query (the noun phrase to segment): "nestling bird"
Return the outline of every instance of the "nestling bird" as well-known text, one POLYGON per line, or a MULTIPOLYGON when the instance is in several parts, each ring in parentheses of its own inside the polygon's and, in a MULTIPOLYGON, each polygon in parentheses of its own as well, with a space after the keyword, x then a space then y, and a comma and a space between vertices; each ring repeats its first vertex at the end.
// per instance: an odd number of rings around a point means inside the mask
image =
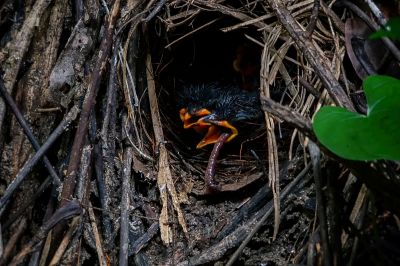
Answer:
POLYGON ((207 83, 209 84, 193 85, 184 88, 179 98, 180 112, 180 117, 183 123, 185 129, 192 128, 201 133, 206 133, 204 137, 197 146, 198 149, 205 147, 206 145, 216 143, 222 132, 227 132, 230 134, 226 142, 233 140, 239 133, 239 129, 246 126, 246 122, 257 120, 262 116, 258 92, 245 91, 236 86, 216 83, 207 83))

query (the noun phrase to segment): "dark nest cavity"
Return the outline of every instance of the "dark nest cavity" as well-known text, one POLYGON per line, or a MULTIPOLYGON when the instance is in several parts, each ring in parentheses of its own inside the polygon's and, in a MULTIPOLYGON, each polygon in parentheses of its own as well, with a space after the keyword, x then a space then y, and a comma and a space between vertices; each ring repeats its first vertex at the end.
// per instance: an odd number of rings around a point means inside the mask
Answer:
MULTIPOLYGON (((193 20, 175 28, 168 30, 163 23, 154 26, 157 30, 151 32, 150 37, 152 56, 155 67, 154 73, 159 93, 158 97, 164 131, 176 175, 184 178, 195 179, 195 190, 202 190, 204 174, 213 144, 201 149, 196 149, 197 143, 204 137, 204 133, 200 134, 192 129, 184 129, 183 124, 179 117, 180 102, 179 100, 185 89, 192 86, 218 86, 227 87, 232 86, 259 94, 259 74, 261 59, 262 47, 249 40, 245 35, 261 35, 253 30, 242 30, 226 33, 222 32, 221 29, 238 21, 229 17, 219 15, 212 12, 205 12, 193 20), (207 23, 211 24, 200 30, 190 30, 198 28, 207 23)), ((266 175, 264 164, 267 153, 264 118, 262 116, 257 119, 248 123, 246 127, 239 128, 239 135, 231 142, 225 144, 218 160, 216 178, 219 183, 228 184, 251 183, 266 175)), ((260 110, 262 115, 261 106, 257 106, 260 110)))

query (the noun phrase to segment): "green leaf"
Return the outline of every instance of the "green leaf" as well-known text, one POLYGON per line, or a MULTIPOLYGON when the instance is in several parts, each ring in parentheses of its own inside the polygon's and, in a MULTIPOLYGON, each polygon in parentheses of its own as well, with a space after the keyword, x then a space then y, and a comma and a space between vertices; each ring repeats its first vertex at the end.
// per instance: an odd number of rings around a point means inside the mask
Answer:
POLYGON ((314 118, 313 129, 317 137, 321 143, 334 153, 344 158, 352 160, 374 160, 379 159, 400 160, 400 80, 390 77, 377 75, 368 77, 363 84, 368 106, 368 111, 367 116, 351 112, 343 108, 338 107, 328 106, 321 108, 314 118))
POLYGON ((389 37, 395 40, 400 40, 400 17, 395 17, 393 18, 392 18, 387 22, 383 28, 374 33, 370 35, 370 39, 376 39, 384 37, 389 37))

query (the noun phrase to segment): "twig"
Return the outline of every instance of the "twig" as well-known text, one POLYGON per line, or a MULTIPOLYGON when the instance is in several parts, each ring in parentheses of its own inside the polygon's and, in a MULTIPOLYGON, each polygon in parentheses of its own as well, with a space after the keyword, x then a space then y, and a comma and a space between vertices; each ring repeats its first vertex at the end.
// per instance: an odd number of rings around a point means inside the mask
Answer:
POLYGON ((364 0, 366 4, 367 4, 374 15, 377 19, 380 25, 383 26, 387 23, 387 19, 375 3, 371 0, 364 0))
POLYGON ((86 194, 88 182, 89 184, 92 171, 92 149, 93 151, 92 145, 88 144, 86 144, 83 148, 81 157, 80 162, 79 171, 77 176, 76 187, 74 197, 75 198, 79 200, 79 202, 84 203, 86 204, 87 200, 86 194))
MULTIPOLYGON (((364 223, 364 222, 368 207, 368 200, 364 200, 366 201, 363 201, 362 208, 360 211, 360 216, 359 221, 356 225, 356 227, 359 231, 361 229, 364 223)), ((356 258, 356 252, 358 248, 359 244, 360 238, 359 236, 356 236, 353 243, 353 247, 351 253, 349 261, 348 266, 352 266, 353 265, 356 258)))
POLYGON ((22 262, 26 255, 33 251, 35 245, 42 241, 46 236, 49 231, 58 223, 63 220, 69 219, 75 216, 80 215, 82 211, 80 205, 75 201, 71 201, 66 204, 62 207, 57 210, 48 221, 41 226, 38 231, 31 239, 13 259, 10 265, 15 266, 22 262))
POLYGON ((306 30, 308 33, 308 38, 310 38, 315 28, 318 17, 319 10, 320 6, 320 1, 322 0, 314 0, 313 8, 312 11, 309 24, 308 25, 306 29, 306 30))
POLYGON ((129 196, 130 192, 131 194, 130 184, 131 170, 132 166, 133 152, 131 147, 128 147, 124 153, 124 157, 122 179, 122 188, 121 205, 120 207, 121 211, 120 220, 121 218, 120 235, 120 244, 119 261, 119 265, 124 266, 128 265, 128 258, 129 236, 129 203, 130 205, 129 196))
POLYGON ((217 184, 215 182, 214 178, 216 169, 216 165, 219 154, 223 146, 225 141, 227 140, 230 135, 229 133, 222 133, 219 137, 217 141, 214 145, 213 149, 209 158, 208 164, 205 173, 205 179, 204 177, 206 188, 206 192, 209 193, 217 192, 221 190, 221 187, 217 184))
MULTIPOLYGON (((252 196, 250 200, 243 205, 237 213, 235 213, 233 217, 232 216, 228 225, 227 225, 218 233, 217 240, 220 240, 225 237, 233 231, 238 225, 243 224, 244 220, 249 218, 254 213, 260 209, 264 204, 272 198, 272 192, 270 188, 265 184, 260 188, 256 194, 252 196)), ((283 165, 280 171, 280 177, 283 178, 287 175, 288 169, 293 167, 299 164, 300 158, 296 158, 294 159, 282 164, 283 165)))
MULTIPOLYGON (((178 266, 188 266, 201 265, 209 263, 217 260, 221 258, 225 255, 227 251, 237 246, 245 240, 248 235, 254 228, 258 223, 263 216, 270 215, 273 210, 273 205, 271 201, 269 203, 265 204, 263 208, 254 215, 252 219, 248 221, 241 226, 235 230, 221 241, 216 244, 205 250, 200 254, 178 264, 178 266)), ((284 188, 281 195, 281 199, 284 199, 302 179, 309 169, 309 164, 307 168, 303 169, 293 181, 284 188)), ((242 250, 238 251, 234 254, 240 255, 242 250)), ((236 258, 232 258, 233 263, 236 258)), ((299 184, 306 184, 304 182, 299 184)))
POLYGON ((12 224, 26 211, 28 207, 34 204, 36 200, 44 191, 51 183, 52 179, 49 175, 46 179, 39 187, 40 188, 35 189, 35 194, 31 197, 27 199, 26 199, 25 203, 21 204, 21 206, 18 206, 18 208, 15 213, 11 214, 7 221, 4 223, 3 228, 5 229, 9 227, 12 224))
POLYGON ((97 159, 96 144, 95 149, 95 167, 100 203, 101 207, 104 211, 102 213, 103 235, 107 249, 111 243, 112 226, 112 222, 109 215, 109 192, 106 185, 108 180, 110 181, 115 179, 114 162, 115 151, 116 123, 116 74, 118 58, 117 58, 118 48, 114 47, 107 89, 107 103, 100 135, 101 142, 97 144, 101 149, 101 153, 97 159))
MULTIPOLYGON (((267 140, 268 175, 268 183, 273 193, 274 211, 274 223, 273 240, 275 240, 279 230, 280 220, 280 206, 279 167, 278 153, 275 132, 275 126, 270 114, 264 111, 264 115, 266 128, 267 140)), ((272 31, 266 38, 263 49, 260 75, 268 78, 260 78, 260 96, 270 98, 270 90, 269 83, 273 77, 269 78, 272 71, 270 68, 270 61, 273 59, 269 48, 274 46, 278 38, 280 30, 280 26, 272 31)), ((276 59, 278 64, 282 63, 281 56, 276 59)))
POLYGON ((81 219, 80 217, 74 217, 68 230, 56 251, 49 264, 47 265, 52 266, 58 265, 62 257, 70 242, 74 232, 75 232, 78 226, 81 219))
POLYGON ((326 205, 325 211, 327 219, 328 229, 328 237, 331 254, 332 261, 337 265, 344 265, 343 256, 341 238, 341 234, 343 231, 343 222, 342 218, 344 215, 343 205, 339 206, 341 202, 341 198, 338 194, 342 192, 342 190, 338 188, 338 174, 336 169, 342 169, 338 162, 331 160, 330 159, 324 167, 328 170, 324 173, 324 178, 326 181, 326 187, 325 191, 326 205))
POLYGON ((89 201, 89 205, 88 212, 92 228, 93 234, 95 239, 96 249, 100 266, 106 266, 107 264, 105 256, 103 251, 101 238, 97 226, 96 220, 91 203, 89 201))
MULTIPOLYGON (((158 187, 160 192, 160 196, 162 204, 162 208, 159 220, 161 236, 162 241, 166 244, 172 243, 172 233, 168 219, 168 196, 170 196, 172 200, 172 204, 177 214, 179 223, 186 237, 188 237, 188 230, 184 216, 180 206, 180 203, 174 184, 169 163, 169 156, 164 141, 164 135, 162 127, 161 118, 158 103, 154 79, 151 56, 150 52, 148 50, 146 61, 146 72, 148 89, 148 93, 150 105, 152 122, 156 145, 159 149, 159 156, 157 180, 158 187)), ((145 27, 143 31, 147 31, 145 27)))
POLYGON ((342 34, 344 34, 345 30, 345 25, 342 21, 332 9, 328 6, 326 4, 323 0, 320 0, 320 3, 323 11, 328 17, 332 19, 333 23, 342 34))
POLYGON ((28 225, 27 220, 24 216, 19 222, 18 226, 12 234, 5 247, 2 255, 0 261, 0 265, 5 265, 9 258, 15 251, 15 249, 17 245, 17 243, 23 235, 28 225))
POLYGON ((84 0, 74 0, 75 16, 74 15, 75 21, 76 22, 80 21, 79 20, 82 16, 84 12, 83 1, 84 0))
MULTIPOLYGON (((18 122, 24 131, 24 132, 34 148, 37 152, 40 148, 40 145, 34 135, 29 126, 27 122, 20 111, 15 102, 7 91, 7 90, 4 85, 4 82, 2 78, 0 78, 0 93, 3 97, 5 101, 9 106, 14 114, 18 122)), ((60 179, 57 174, 47 157, 48 156, 43 156, 43 159, 42 159, 44 163, 46 168, 53 179, 53 181, 54 185, 58 187, 61 183, 60 179)))
POLYGON ((85 138, 87 133, 90 115, 92 112, 99 87, 100 86, 101 78, 106 68, 107 62, 112 44, 112 37, 119 13, 120 9, 120 0, 116 0, 114 3, 113 8, 108 18, 106 32, 99 49, 99 55, 94 69, 92 73, 88 89, 85 98, 78 126, 71 151, 70 159, 63 185, 63 189, 61 193, 62 200, 61 201, 60 206, 64 206, 66 204, 66 200, 71 197, 75 187, 75 180, 85 138))
MULTIPOLYGON (((378 24, 377 24, 368 17, 359 7, 352 3, 348 1, 341 1, 340 4, 345 6, 349 8, 361 19, 373 30, 376 31, 380 28, 378 24)), ((396 46, 389 38, 385 37, 381 39, 389 50, 393 54, 397 61, 400 61, 400 52, 398 48, 396 46)))
POLYGON ((253 18, 235 9, 227 7, 223 5, 222 5, 216 1, 212 1, 196 0, 195 2, 199 4, 220 12, 221 13, 235 18, 239 20, 244 22, 248 21, 252 21, 252 25, 253 23, 257 28, 270 29, 273 27, 270 27, 265 23, 262 21, 254 21, 253 18))
POLYGON ((156 235, 159 230, 159 223, 157 222, 153 222, 149 228, 146 233, 136 240, 132 245, 133 254, 138 254, 139 251, 156 235))
MULTIPOLYGON (((68 127, 71 122, 76 119, 77 115, 78 115, 79 111, 78 107, 74 106, 65 117, 62 121, 53 132, 46 141, 40 148, 34 156, 29 159, 21 169, 13 181, 6 190, 0 200, 0 209, 3 209, 7 202, 10 198, 15 190, 18 188, 21 183, 29 173, 30 171, 47 151, 56 140, 68 127)), ((0 213, 1 218, 2 213, 0 213)))
POLYGON ((192 31, 189 32, 173 41, 164 47, 164 48, 168 48, 178 42, 189 36, 202 29, 207 27, 221 19, 219 18, 215 18, 217 19, 212 20, 197 28, 192 31))
POLYGON ((166 2, 166 0, 160 0, 147 17, 143 19, 143 22, 147 23, 148 22, 154 17, 157 15, 157 14, 165 4, 166 2))
MULTIPOLYGON (((51 247, 52 234, 51 230, 47 235, 46 240, 35 246, 35 252, 33 252, 32 256, 31 254, 30 265, 35 266, 40 265, 38 266, 43 266, 45 265, 48 258, 51 247)), ((42 223, 44 223, 49 220, 54 212, 57 199, 53 197, 49 199, 44 217, 42 219, 42 223)), ((55 190, 54 186, 51 190, 55 190)), ((56 193, 51 193, 54 194, 56 193)))
POLYGON ((321 97, 321 93, 316 89, 309 83, 303 78, 302 77, 298 77, 298 80, 301 85, 310 93, 317 99, 321 97))
MULTIPOLYGON (((265 213, 261 218, 254 226, 250 232, 243 241, 237 250, 236 250, 227 263, 226 266, 231 266, 239 257, 243 250, 265 222, 269 216, 270 215, 272 214, 274 208, 273 204, 265 213)), ((296 177, 293 181, 284 188, 281 193, 280 198, 281 201, 286 198, 286 197, 305 175, 308 171, 310 167, 309 163, 296 177)))
POLYGON ((319 237, 318 236, 319 226, 315 231, 311 233, 310 239, 308 244, 307 245, 307 266, 310 266, 315 265, 316 256, 315 251, 315 246, 318 241, 319 237))
POLYGON ((308 39, 304 31, 300 27, 297 22, 283 4, 281 0, 267 0, 267 1, 281 23, 286 29, 297 45, 307 60, 314 69, 317 74, 328 91, 331 98, 338 106, 342 106, 350 110, 355 110, 352 103, 340 84, 336 79, 332 72, 330 71, 331 67, 327 65, 327 60, 324 59, 315 47, 312 41, 308 39))
POLYGON ((308 146, 313 167, 313 172, 316 189, 316 194, 318 207, 317 212, 319 220, 323 252, 324 265, 328 266, 332 265, 331 247, 329 243, 327 222, 326 215, 325 210, 326 212, 325 203, 323 197, 322 186, 321 181, 320 158, 321 153, 317 145, 311 141, 309 141, 308 146))
POLYGON ((286 106, 284 106, 270 99, 271 98, 261 97, 261 102, 263 110, 268 112, 279 118, 284 120, 290 124, 295 127, 312 140, 316 139, 311 127, 311 121, 292 109, 286 106))
MULTIPOLYGON (((400 196, 396 191, 400 190, 400 187, 395 178, 389 180, 382 172, 377 170, 369 163, 346 160, 335 155, 321 144, 317 143, 324 153, 343 164, 351 170, 353 174, 359 178, 373 191, 377 192, 385 202, 386 206, 394 210, 400 211, 400 196)), ((287 107, 277 103, 270 99, 261 97, 262 109, 289 123, 295 127, 311 140, 317 142, 316 136, 314 134, 311 125, 311 121, 298 113, 287 107)))

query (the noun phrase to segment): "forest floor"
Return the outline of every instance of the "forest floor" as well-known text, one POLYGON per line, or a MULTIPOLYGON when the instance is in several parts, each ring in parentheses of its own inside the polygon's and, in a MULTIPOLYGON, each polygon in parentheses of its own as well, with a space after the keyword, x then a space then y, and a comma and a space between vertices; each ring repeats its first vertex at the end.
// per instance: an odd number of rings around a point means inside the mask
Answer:
POLYGON ((361 80, 375 72, 400 78, 399 62, 391 54, 398 52, 395 43, 389 49, 386 42, 369 40, 368 36, 379 27, 375 7, 387 17, 399 16, 399 1, 375 5, 371 0, 357 6, 348 1, 280 0, 254 1, 192 1, 48 0, 5 0, 0 3, 0 216, 0 265, 328 265, 400 265, 400 224, 399 213, 400 165, 391 161, 360 162, 344 160, 332 154, 317 141, 311 126, 314 115, 323 105, 336 105, 362 113, 366 113, 366 102, 361 80), (203 135, 183 127, 181 95, 184 87, 231 83, 245 95, 257 95, 257 104, 251 107, 263 114, 239 129, 238 137, 227 143, 218 143, 195 149, 203 135), (216 191, 211 191, 207 177, 211 168, 215 170, 216 191), (219 155, 213 156, 219 146, 223 146, 219 155))

